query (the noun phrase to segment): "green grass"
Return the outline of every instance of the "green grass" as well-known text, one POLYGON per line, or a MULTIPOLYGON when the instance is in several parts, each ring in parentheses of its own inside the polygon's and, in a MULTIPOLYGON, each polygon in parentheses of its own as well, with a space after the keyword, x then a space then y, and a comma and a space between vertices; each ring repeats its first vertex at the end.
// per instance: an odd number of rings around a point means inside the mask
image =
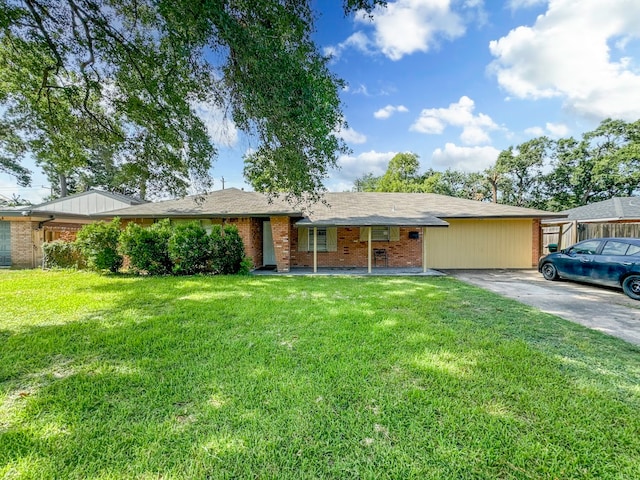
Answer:
POLYGON ((69 272, 0 272, 0 478, 137 478, 141 479, 226 478, 515 478, 640 478, 640 348, 448 278, 226 277, 146 278, 69 272))

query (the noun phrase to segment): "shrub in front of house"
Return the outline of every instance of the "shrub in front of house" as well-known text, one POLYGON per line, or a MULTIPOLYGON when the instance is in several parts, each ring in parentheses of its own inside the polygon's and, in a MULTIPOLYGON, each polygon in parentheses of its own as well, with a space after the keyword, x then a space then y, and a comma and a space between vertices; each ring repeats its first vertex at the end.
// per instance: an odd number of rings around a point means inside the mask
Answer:
POLYGON ((211 234, 211 255, 214 273, 221 274, 235 274, 240 272, 244 256, 244 247, 243 242, 235 225, 228 225, 223 228, 218 225, 214 225, 211 234))
POLYGON ((81 269, 86 267, 86 261, 76 242, 57 240, 42 245, 43 253, 43 268, 70 268, 81 269))
POLYGON ((114 273, 118 271, 123 263, 123 258, 118 249, 118 242, 121 230, 119 218, 115 218, 110 222, 101 221, 93 224, 85 225, 77 234, 76 244, 86 259, 88 267, 95 270, 107 270, 114 273))
POLYGON ((172 273, 173 264, 169 255, 169 241, 173 232, 172 228, 168 219, 164 219, 147 228, 133 222, 129 223, 121 233, 119 239, 121 253, 128 257, 130 267, 137 272, 144 272, 150 275, 163 275, 172 273))
POLYGON ((194 221, 189 223, 176 225, 173 230, 173 234, 169 240, 168 245, 168 253, 170 258, 173 263, 173 273, 181 275, 188 275, 200 273, 209 273, 212 269, 210 242, 209 236, 206 231, 198 222, 194 221))

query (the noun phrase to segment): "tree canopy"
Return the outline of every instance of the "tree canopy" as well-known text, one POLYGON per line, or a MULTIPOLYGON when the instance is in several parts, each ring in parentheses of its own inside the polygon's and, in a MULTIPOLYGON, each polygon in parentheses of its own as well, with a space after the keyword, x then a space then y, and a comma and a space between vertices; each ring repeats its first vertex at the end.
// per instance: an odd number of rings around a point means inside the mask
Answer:
MULTIPOLYGON (((0 0, 0 110, 0 170, 15 175, 21 184, 29 183, 29 173, 21 163, 30 154, 49 175, 56 178, 62 195, 70 180, 105 183, 104 188, 132 190, 144 196, 151 191, 183 195, 189 185, 209 186, 209 172, 216 150, 196 109, 202 105, 221 109, 258 144, 245 169, 256 190, 285 191, 295 195, 320 192, 329 169, 335 165, 338 155, 347 149, 336 133, 344 124, 338 92, 343 82, 328 70, 327 60, 311 39, 315 19, 310 0, 82 0, 0 0)), ((384 0, 343 0, 345 14, 360 10, 370 13, 384 0)))
POLYGON ((566 138, 551 140, 546 137, 535 138, 516 146, 511 146, 501 152, 493 165, 481 172, 463 172, 452 169, 440 172, 429 169, 420 175, 416 154, 399 154, 392 159, 384 175, 377 177, 369 173, 355 180, 356 191, 397 191, 437 193, 477 200, 555 211, 563 210, 619 196, 628 196, 640 194, 640 120, 630 123, 619 120, 606 119, 595 130, 584 133, 580 139, 566 138), (402 160, 413 159, 413 164, 402 160))

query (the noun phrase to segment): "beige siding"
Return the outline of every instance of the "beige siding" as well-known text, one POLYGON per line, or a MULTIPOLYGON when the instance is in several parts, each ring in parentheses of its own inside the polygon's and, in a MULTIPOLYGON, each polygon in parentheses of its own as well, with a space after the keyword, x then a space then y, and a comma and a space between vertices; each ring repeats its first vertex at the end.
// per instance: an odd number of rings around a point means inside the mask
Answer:
POLYGON ((475 219, 464 220, 456 219, 446 219, 451 225, 447 228, 427 228, 427 267, 432 268, 463 268, 467 269, 480 268, 532 268, 532 231, 533 225, 531 219, 503 219, 499 220, 475 219))

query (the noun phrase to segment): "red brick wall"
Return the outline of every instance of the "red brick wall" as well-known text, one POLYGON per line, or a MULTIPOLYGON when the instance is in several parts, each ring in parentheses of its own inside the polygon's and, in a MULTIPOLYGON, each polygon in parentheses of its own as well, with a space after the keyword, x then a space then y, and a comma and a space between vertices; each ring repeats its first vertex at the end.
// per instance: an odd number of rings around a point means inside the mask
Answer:
POLYGON ((291 262, 291 253, 290 248, 292 249, 293 245, 290 246, 290 239, 292 244, 293 243, 292 233, 297 234, 292 227, 292 222, 289 217, 271 217, 270 219, 275 253, 278 272, 287 272, 290 270, 291 262))
POLYGON ((247 218, 231 218, 225 223, 236 225, 243 242, 245 250, 245 255, 252 258, 254 266, 258 267, 263 265, 262 226, 263 219, 259 218, 247 218))
POLYGON ((44 238, 46 242, 61 240, 71 242, 75 241, 77 233, 83 226, 79 224, 59 224, 49 223, 44 226, 44 238))
MULTIPOLYGON (((337 252, 318 252, 318 267, 367 267, 368 261, 368 241, 360 242, 360 227, 339 227, 337 231, 337 252)), ((408 267, 422 267, 422 230, 416 227, 410 228, 400 227, 400 241, 378 242, 372 242, 372 249, 383 248, 387 250, 388 266, 397 268, 408 267), (419 232, 419 239, 409 239, 409 232, 419 232)), ((291 246, 291 266, 298 267, 313 267, 313 252, 304 252, 298 251, 298 233, 297 228, 293 228, 291 246)))

